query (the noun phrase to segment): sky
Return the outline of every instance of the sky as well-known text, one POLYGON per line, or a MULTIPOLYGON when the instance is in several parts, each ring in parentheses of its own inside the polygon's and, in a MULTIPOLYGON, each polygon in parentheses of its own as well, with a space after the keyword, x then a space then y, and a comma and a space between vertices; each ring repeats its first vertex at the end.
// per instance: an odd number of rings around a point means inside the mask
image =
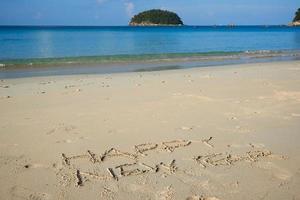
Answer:
POLYGON ((0 25, 91 25, 108 26, 127 25, 133 15, 145 10, 156 8, 168 10, 176 12, 182 19, 185 25, 225 25, 233 23, 239 25, 271 25, 286 24, 292 20, 296 11, 300 5, 300 0, 0 0, 0 25))

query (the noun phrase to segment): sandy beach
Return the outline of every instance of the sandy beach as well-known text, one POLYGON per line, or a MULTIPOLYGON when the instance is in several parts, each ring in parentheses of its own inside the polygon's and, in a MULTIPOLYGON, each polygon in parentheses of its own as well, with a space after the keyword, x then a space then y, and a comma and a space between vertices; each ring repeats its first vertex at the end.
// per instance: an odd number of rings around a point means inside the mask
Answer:
POLYGON ((176 199, 199 200, 238 200, 243 199, 300 200, 300 61, 265 63, 146 72, 93 75, 84 75, 4 79, 0 83, 0 199, 58 200, 101 199, 107 200, 120 199, 128 200, 141 199, 171 200, 176 199))

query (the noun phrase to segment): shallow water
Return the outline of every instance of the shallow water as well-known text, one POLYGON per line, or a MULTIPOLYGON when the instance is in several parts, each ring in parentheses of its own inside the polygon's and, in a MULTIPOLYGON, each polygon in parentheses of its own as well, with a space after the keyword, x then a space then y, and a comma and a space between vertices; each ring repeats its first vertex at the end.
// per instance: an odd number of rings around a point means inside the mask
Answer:
POLYGON ((190 58, 185 58, 179 59, 177 58, 171 59, 167 61, 163 60, 153 61, 131 61, 111 63, 85 63, 66 65, 64 64, 55 66, 51 65, 42 65, 20 66, 4 68, 0 69, 0 79, 15 78, 31 77, 42 76, 55 76, 68 75, 91 74, 106 74, 130 72, 142 72, 153 71, 170 70, 190 68, 200 67, 219 66, 230 65, 235 64, 273 62, 297 60, 300 60, 300 52, 296 52, 292 54, 283 52, 274 56, 265 56, 264 53, 261 57, 253 56, 254 57, 237 55, 233 57, 234 56, 224 56, 220 57, 216 56, 212 56, 211 58, 205 57, 202 59, 197 58, 194 60, 190 58))

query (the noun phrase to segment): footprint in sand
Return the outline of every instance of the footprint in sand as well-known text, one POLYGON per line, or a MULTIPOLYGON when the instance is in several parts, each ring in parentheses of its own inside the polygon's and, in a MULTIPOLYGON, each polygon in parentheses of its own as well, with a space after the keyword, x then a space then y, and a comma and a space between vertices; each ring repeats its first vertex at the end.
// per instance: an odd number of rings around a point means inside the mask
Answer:
POLYGON ((71 88, 75 87, 75 85, 65 85, 65 89, 71 88))
POLYGON ((56 132, 62 132, 60 131, 64 132, 76 134, 78 133, 73 131, 76 129, 76 126, 70 125, 66 125, 63 123, 60 124, 54 128, 50 130, 45 134, 50 135, 56 132))
POLYGON ((231 120, 238 120, 238 118, 234 116, 228 118, 231 120))
POLYGON ((171 185, 167 187, 166 186, 165 190, 162 191, 158 193, 158 198, 156 199, 163 200, 173 200, 174 198, 174 190, 172 186, 171 185))
POLYGON ((11 198, 13 200, 23 199, 30 200, 49 200, 51 199, 51 195, 47 194, 48 193, 35 192, 31 190, 24 187, 19 186, 15 186, 10 189, 11 198))
POLYGON ((251 130, 245 127, 239 126, 240 125, 236 126, 235 127, 235 131, 239 133, 250 133, 251 131, 251 130))
POLYGON ((105 187, 104 187, 102 192, 100 194, 101 199, 104 198, 102 199, 112 200, 116 199, 116 197, 115 193, 112 189, 105 187))
POLYGON ((74 140, 68 139, 56 141, 56 143, 65 143, 69 144, 74 143, 79 140, 85 140, 89 138, 82 136, 78 138, 77 138, 74 140))
POLYGON ((248 145, 253 148, 265 148, 265 145, 261 143, 249 143, 248 145))
POLYGON ((20 156, 0 156, 0 170, 2 170, 2 168, 6 168, 8 171, 7 175, 8 174, 13 173, 11 174, 16 174, 24 171, 24 166, 30 163, 30 159, 27 158, 23 155, 20 156))
POLYGON ((69 143, 74 143, 72 140, 68 139, 66 140, 56 141, 56 143, 66 143, 71 144, 69 143))

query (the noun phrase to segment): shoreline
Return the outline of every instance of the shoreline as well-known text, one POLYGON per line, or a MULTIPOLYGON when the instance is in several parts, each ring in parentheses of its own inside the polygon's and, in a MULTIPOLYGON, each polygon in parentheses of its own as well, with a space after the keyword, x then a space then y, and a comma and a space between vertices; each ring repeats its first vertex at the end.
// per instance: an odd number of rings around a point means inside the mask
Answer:
POLYGON ((67 199, 122 199, 126 200, 151 199, 196 199, 219 200, 260 199, 268 196, 268 199, 299 199, 300 167, 299 135, 300 123, 300 61, 260 63, 146 72, 21 78, 5 79, 0 82, 0 106, 1 110, 0 143, 0 196, 5 199, 40 199, 44 200, 67 199))
POLYGON ((251 51, 247 52, 218 52, 212 53, 178 54, 147 55, 127 56, 123 57, 117 56, 89 57, 67 58, 34 59, 10 61, 2 62, 0 70, 0 79, 11 78, 16 78, 40 76, 53 76, 89 74, 108 74, 115 73, 138 72, 169 70, 180 69, 203 67, 210 67, 226 65, 235 65, 251 63, 262 63, 288 61, 300 60, 300 51, 251 51))

